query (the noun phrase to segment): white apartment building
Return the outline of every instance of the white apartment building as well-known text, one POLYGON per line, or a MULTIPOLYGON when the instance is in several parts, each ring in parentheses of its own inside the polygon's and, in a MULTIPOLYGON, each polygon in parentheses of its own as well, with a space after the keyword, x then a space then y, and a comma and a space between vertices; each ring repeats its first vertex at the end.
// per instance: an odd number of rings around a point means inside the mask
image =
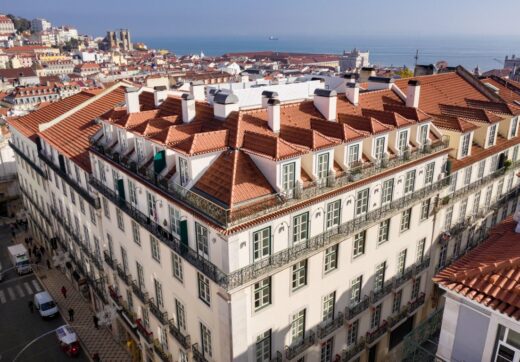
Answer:
POLYGON ((399 356, 400 341, 438 305, 438 293, 430 278, 483 239, 487 228, 507 215, 517 206, 518 109, 487 88, 461 67, 456 72, 397 81, 372 76, 365 90, 347 79, 343 93, 316 88, 312 99, 281 103, 274 91, 264 93, 261 107, 241 110, 237 95, 216 92, 211 103, 196 100, 197 86, 181 97, 171 95, 163 88, 135 90, 122 82, 102 91, 83 92, 46 107, 45 114, 37 112, 10 122, 22 189, 31 218, 31 227, 39 239, 56 241, 56 253, 69 252, 72 272, 88 281, 96 308, 109 303, 120 312, 112 324, 114 333, 127 344, 137 359, 172 361, 372 361, 399 356))
POLYGON ((31 28, 34 32, 38 33, 39 32, 44 32, 50 30, 52 26, 50 22, 48 20, 41 18, 36 18, 32 20, 31 21, 31 28))

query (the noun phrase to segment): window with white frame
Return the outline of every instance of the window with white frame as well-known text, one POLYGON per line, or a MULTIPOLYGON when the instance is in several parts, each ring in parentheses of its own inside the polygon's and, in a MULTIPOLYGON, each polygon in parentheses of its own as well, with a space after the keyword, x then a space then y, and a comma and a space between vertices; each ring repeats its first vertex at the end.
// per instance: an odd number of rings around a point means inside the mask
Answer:
POLYGON ((353 257, 355 258, 359 256, 364 254, 365 250, 366 231, 362 231, 354 235, 353 252, 353 257))
POLYGON ((272 228, 268 227, 258 231, 253 232, 253 259, 254 261, 262 259, 271 255, 271 229, 272 228))
POLYGON ((187 185, 189 182, 189 180, 188 161, 184 158, 178 157, 179 163, 179 169, 180 185, 183 186, 187 185))
POLYGON ((169 220, 170 232, 174 234, 179 235, 180 233, 180 214, 179 210, 171 205, 168 206, 169 214, 169 220))
POLYGON ((202 274, 201 273, 197 273, 198 277, 198 288, 199 298, 207 304, 210 305, 211 300, 210 287, 210 283, 209 279, 202 274))
POLYGON ((411 170, 406 173, 405 180, 404 193, 405 195, 409 194, 413 192, 415 187, 415 176, 416 172, 415 170, 411 170))
POLYGON ((258 336, 257 337, 255 345, 255 362, 271 362, 271 330, 269 329, 263 333, 258 336))
POLYGON ((467 198, 462 201, 461 202, 459 208, 459 223, 463 222, 465 218, 467 210, 468 199, 467 198))
POLYGON ((308 236, 308 229, 309 225, 308 214, 307 212, 293 217, 293 244, 296 244, 303 241, 307 240, 308 236))
POLYGON ((120 252, 121 252, 122 268, 125 274, 128 274, 128 259, 127 252, 125 248, 121 247, 120 252))
POLYGON ((382 289, 384 285, 385 280, 386 262, 387 261, 384 261, 376 266, 376 268, 374 276, 374 291, 378 291, 382 289))
POLYGON ((380 160, 383 159, 385 151, 385 137, 378 137, 380 138, 376 138, 375 142, 374 151, 374 157, 376 160, 380 160))
POLYGON ((147 206, 148 216, 152 219, 156 221, 157 216, 156 207, 156 200, 155 195, 147 191, 146 193, 147 197, 147 206))
POLYGON ((183 269, 182 259, 180 256, 173 252, 171 252, 172 272, 173 276, 178 280, 183 283, 183 274, 184 276, 183 269))
POLYGON ((490 172, 495 172, 497 170, 498 166, 498 155, 493 155, 491 159, 491 167, 490 172))
POLYGON ((347 163, 349 167, 353 167, 358 164, 360 152, 359 144, 353 144, 348 146, 348 159, 347 163))
POLYGON ((418 278, 414 280, 412 288, 411 299, 413 300, 418 298, 420 290, 421 284, 421 277, 418 277, 418 278))
POLYGON ((356 203, 356 211, 355 215, 358 216, 366 213, 368 209, 369 189, 370 188, 366 188, 357 192, 356 203))
POLYGON ((450 183, 448 191, 449 193, 453 193, 456 190, 457 178, 458 173, 452 173, 450 183))
POLYGON ((469 150, 471 134, 469 133, 465 133, 462 139, 461 156, 461 157, 465 157, 469 155, 469 150))
POLYGON ((161 308, 165 307, 164 306, 163 301, 163 297, 162 286, 160 282, 156 279, 154 279, 154 286, 156 301, 156 305, 161 308))
POLYGON ((519 147, 517 144, 513 149, 512 162, 513 160, 513 162, 518 160, 518 155, 519 147))
POLYGON ((501 178, 498 183, 497 188, 496 197, 497 199, 501 196, 503 192, 504 178, 501 178))
POLYGON ((144 291, 145 287, 145 282, 143 266, 138 262, 136 261, 137 280, 138 286, 141 291, 144 291))
POLYGON ((159 242, 154 236, 150 235, 151 254, 154 260, 155 260, 160 263, 160 249, 159 242))
POLYGON ((406 231, 410 229, 411 220, 411 216, 412 208, 410 208, 402 212, 401 216, 400 227, 400 232, 402 232, 406 231))
POLYGON ((408 130, 404 130, 400 132, 399 131, 398 142, 398 149, 401 154, 405 152, 408 148, 408 130))
POLYGON ((323 297, 322 302, 322 321, 325 322, 330 321, 334 318, 335 306, 335 292, 332 292, 323 297))
POLYGON ((392 201, 393 197, 394 179, 389 179, 384 181, 382 187, 381 200, 381 204, 384 205, 388 204, 392 201))
POLYGON ((497 338, 496 343, 495 341, 496 346, 493 353, 493 357, 492 361, 497 362, 516 362, 520 361, 520 333, 512 329, 499 324, 498 327, 497 338))
POLYGON ((371 317, 371 321, 370 328, 373 329, 379 327, 381 319, 382 305, 382 303, 381 303, 376 306, 373 309, 371 317))
POLYGON ((292 196, 292 193, 295 187, 295 162, 292 162, 282 165, 282 187, 283 191, 287 193, 290 196, 292 196))
POLYGON ((360 302, 361 300, 361 296, 363 276, 359 276, 357 277, 351 281, 351 296, 350 301, 352 304, 356 304, 360 302))
POLYGON ((138 224, 138 223, 133 220, 131 220, 132 232, 133 240, 136 244, 141 245, 140 232, 140 228, 138 224))
POLYGON ((397 268, 397 274, 399 275, 403 275, 405 271, 406 267, 406 263, 407 249, 403 249, 398 255, 397 268))
POLYGON ((326 222, 326 228, 328 229, 339 225, 340 223, 340 212, 341 200, 336 200, 336 201, 328 203, 327 205, 326 222))
POLYGON ((116 214, 117 224, 119 229, 124 232, 125 228, 124 225, 124 221, 123 214, 121 210, 122 209, 116 208, 116 214))
POLYGON ((127 181, 129 193, 129 200, 132 205, 137 205, 137 193, 136 189, 135 182, 129 179, 127 181))
POLYGON ((291 329, 292 343, 296 343, 303 339, 305 334, 305 324, 306 310, 304 309, 294 314, 293 315, 291 319, 291 329))
POLYGON ((424 200, 421 205, 421 213, 420 220, 426 220, 429 216, 431 200, 429 197, 428 199, 424 200))
POLYGON ((196 239, 197 249, 199 255, 205 257, 203 258, 209 259, 209 248, 208 233, 208 229, 197 222, 195 222, 196 239))
POLYGON ((448 231, 451 228, 453 215, 453 206, 451 206, 446 209, 444 226, 444 230, 448 231))
POLYGON ((480 201, 481 193, 481 191, 479 191, 474 195, 473 200, 473 207, 472 214, 475 215, 478 213, 480 201))
POLYGON ((181 301, 177 299, 175 299, 175 311, 177 326, 179 330, 184 331, 186 328, 186 315, 185 308, 181 301))
POLYGON ((478 179, 481 179, 484 175, 485 170, 486 160, 483 160, 479 162, 478 167, 478 179))
POLYGON ((92 206, 89 205, 89 210, 91 223, 94 225, 98 224, 97 223, 97 219, 96 215, 95 210, 92 206))
POLYGON ((488 186, 486 190, 485 202, 484 205, 490 205, 492 196, 493 188, 493 184, 492 184, 488 186))
POLYGON ((294 291, 299 289, 307 284, 307 260, 303 260, 299 262, 298 262, 292 266, 292 290, 294 291))
POLYGON ((427 125, 422 125, 420 128, 420 132, 419 141, 421 145, 425 145, 427 143, 428 137, 428 125, 426 124, 427 125))
POLYGON ((329 171, 329 153, 327 152, 328 153, 323 153, 318 155, 317 158, 317 176, 318 180, 321 180, 327 178, 329 171))
POLYGON ((420 239, 417 243, 416 256, 416 262, 420 263, 423 261, 424 257, 425 250, 426 238, 422 238, 424 239, 420 239))
POLYGON ((515 137, 517 132, 518 120, 517 116, 511 119, 511 128, 510 137, 515 137))
POLYGON ((356 343, 357 343, 359 327, 359 319, 357 319, 349 325, 347 336, 347 346, 350 346, 356 343))
POLYGON ((390 218, 388 218, 380 223, 379 225, 378 232, 378 244, 381 244, 389 240, 389 232, 390 222, 390 218))
MULTIPOLYGON (((106 182, 106 175, 104 166, 103 162, 99 161, 98 162, 98 169, 100 177, 100 179, 103 183, 106 182)), ((56 177, 56 183, 59 190, 59 187, 58 182, 56 177)))
POLYGON ((324 272, 327 273, 337 268, 338 252, 338 246, 337 244, 332 246, 325 249, 324 256, 324 272))
POLYGON ((207 356, 211 357, 212 355, 212 341, 211 332, 208 327, 207 327, 202 323, 200 323, 201 337, 201 344, 203 356, 207 356))
POLYGON ((137 161, 138 163, 142 161, 144 158, 144 151, 145 153, 144 146, 144 140, 139 137, 135 137, 135 144, 137 157, 137 161))
POLYGON ((254 310, 257 311, 271 304, 271 277, 268 277, 254 284, 253 289, 253 296, 254 310))
POLYGON ((496 135, 497 125, 496 123, 489 127, 489 132, 487 146, 489 147, 494 145, 495 143, 496 135))
POLYGON ((321 343, 320 350, 320 362, 332 362, 333 352, 333 345, 334 337, 332 337, 325 341, 325 342, 321 343))
POLYGON ((469 166, 465 168, 464 173, 464 184, 465 186, 469 185, 471 181, 472 171, 472 166, 469 166))
POLYGON ((399 312, 401 308, 402 296, 402 288, 395 293, 394 294, 392 308, 392 313, 397 313, 399 312))
POLYGON ((426 165, 425 173, 425 176, 424 181, 425 185, 429 185, 433 183, 434 177, 434 172, 435 162, 432 162, 426 165))

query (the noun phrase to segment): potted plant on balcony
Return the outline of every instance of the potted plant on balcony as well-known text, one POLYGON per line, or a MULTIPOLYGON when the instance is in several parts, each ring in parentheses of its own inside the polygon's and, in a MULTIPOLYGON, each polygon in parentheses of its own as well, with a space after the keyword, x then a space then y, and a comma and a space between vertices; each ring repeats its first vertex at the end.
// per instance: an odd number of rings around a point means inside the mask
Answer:
POLYGON ((504 163, 504 169, 507 170, 512 166, 512 161, 508 159, 509 160, 505 160, 504 163))

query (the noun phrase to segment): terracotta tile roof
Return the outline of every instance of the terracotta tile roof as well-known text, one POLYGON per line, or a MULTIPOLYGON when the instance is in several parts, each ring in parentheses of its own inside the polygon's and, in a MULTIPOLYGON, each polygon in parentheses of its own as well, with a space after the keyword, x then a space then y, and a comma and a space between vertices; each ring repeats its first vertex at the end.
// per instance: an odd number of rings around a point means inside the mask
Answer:
POLYGON ((431 120, 431 116, 430 116, 418 108, 408 107, 404 105, 392 104, 384 104, 383 107, 385 111, 395 112, 408 119, 418 122, 428 121, 431 120))
POLYGON ((466 120, 487 123, 495 123, 501 121, 503 117, 501 117, 483 109, 466 107, 464 106, 459 106, 443 104, 439 104, 439 108, 441 109, 441 113, 450 116, 460 117, 466 120))
POLYGON ((201 191, 229 207, 251 200, 274 193, 273 189, 262 173, 248 155, 238 150, 223 152, 211 165, 208 170, 197 182, 194 187, 195 190, 201 191))
POLYGON ((81 92, 57 102, 55 102, 17 119, 11 119, 8 121, 9 125, 15 128, 25 136, 30 138, 34 137, 39 130, 39 125, 49 122, 78 106, 92 97, 93 95, 85 92, 81 92))
POLYGON ((339 143, 339 140, 328 137, 315 130, 311 129, 302 128, 293 126, 282 126, 280 130, 280 137, 286 141, 298 145, 306 147, 312 150, 317 150, 325 148, 334 146, 339 143))
POLYGON ((514 231, 517 224, 511 216, 492 229, 486 241, 470 252, 436 275, 432 280, 448 289, 492 309, 520 321, 520 235, 514 231))
POLYGON ((301 155, 305 153, 304 149, 288 142, 274 135, 258 133, 250 131, 244 132, 242 149, 251 153, 257 155, 275 160, 283 160, 301 155))
POLYGON ((460 117, 444 115, 438 115, 432 114, 433 120, 433 124, 438 127, 444 129, 463 133, 474 130, 480 128, 472 123, 463 119, 460 117))
POLYGON ((366 109, 366 108, 362 110, 362 115, 366 117, 371 117, 376 119, 382 123, 395 127, 395 128, 408 127, 416 123, 415 122, 407 119, 402 116, 398 113, 394 112, 386 111, 371 109, 366 109))
POLYGON ((367 134, 363 132, 355 130, 355 129, 344 123, 333 122, 315 119, 311 119, 311 125, 310 125, 312 129, 317 131, 326 136, 345 141, 346 142, 357 140, 367 136, 367 134))
POLYGON ((195 133, 184 140, 176 144, 173 148, 178 151, 187 155, 194 155, 218 151, 226 149, 228 144, 228 130, 220 130, 218 131, 195 133))
MULTIPOLYGON (((95 119, 106 112, 124 99, 125 88, 121 86, 114 89, 103 95, 99 95, 98 99, 78 110, 69 116, 38 134, 65 156, 90 173, 90 160, 88 155, 89 143, 89 139, 99 130, 100 126, 94 122, 95 119)), ((44 108, 44 110, 52 106, 51 105, 44 108)))
POLYGON ((374 118, 370 117, 353 115, 347 114, 338 114, 338 121, 346 124, 359 131, 367 132, 374 135, 387 132, 395 128, 393 126, 387 125, 380 122, 374 118))
POLYGON ((487 101, 483 101, 471 99, 465 99, 469 107, 480 108, 497 114, 508 115, 516 115, 520 114, 520 108, 513 104, 508 104, 499 102, 487 101))
POLYGON ((419 108, 423 111, 429 114, 437 114, 441 113, 439 106, 441 104, 446 104, 462 106, 466 106, 466 100, 467 98, 485 101, 491 100, 474 86, 464 79, 464 77, 457 72, 449 72, 437 74, 396 80, 395 84, 406 94, 409 79, 413 79, 420 80, 421 86, 419 102, 419 108))
POLYGON ((491 76, 480 80, 483 82, 490 85, 498 89, 498 95, 508 103, 512 103, 516 101, 520 103, 520 86, 518 83, 508 80, 493 75, 491 76))

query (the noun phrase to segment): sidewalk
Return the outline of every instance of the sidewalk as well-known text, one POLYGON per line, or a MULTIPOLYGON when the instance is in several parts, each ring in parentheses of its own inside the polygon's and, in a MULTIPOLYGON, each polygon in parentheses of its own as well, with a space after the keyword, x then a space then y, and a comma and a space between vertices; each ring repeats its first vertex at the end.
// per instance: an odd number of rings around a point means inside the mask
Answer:
MULTIPOLYGON (((91 308, 90 304, 83 298, 78 290, 73 286, 71 282, 62 272, 55 268, 49 270, 46 266, 46 261, 49 251, 46 251, 45 256, 35 270, 36 275, 46 290, 50 293, 57 304, 63 317, 75 330, 90 359, 94 353, 98 353, 102 362, 121 362, 131 361, 131 356, 114 338, 110 331, 105 327, 101 326, 96 330, 94 327, 93 318, 94 312, 91 308), (68 322, 68 312, 69 308, 74 308, 74 322, 68 322), (63 285, 67 290, 67 298, 65 299, 60 291, 63 285)), ((16 238, 18 242, 23 242, 26 237, 30 236, 30 232, 18 232, 16 238)))

